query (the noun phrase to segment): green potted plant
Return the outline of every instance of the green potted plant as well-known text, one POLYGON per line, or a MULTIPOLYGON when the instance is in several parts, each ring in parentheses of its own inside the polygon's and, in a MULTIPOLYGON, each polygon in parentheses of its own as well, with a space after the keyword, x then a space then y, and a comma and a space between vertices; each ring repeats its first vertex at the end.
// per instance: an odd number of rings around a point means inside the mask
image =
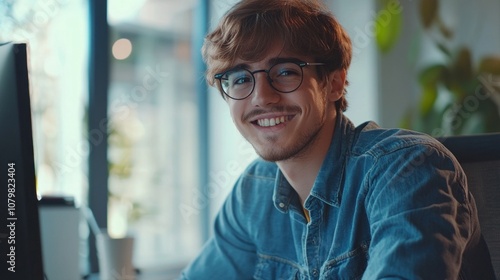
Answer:
MULTIPOLYGON (((454 31, 447 27, 440 15, 440 5, 439 0, 419 0, 419 18, 423 31, 424 36, 428 36, 439 51, 443 54, 444 60, 429 64, 419 71, 417 79, 420 86, 419 102, 408 110, 401 123, 401 127, 422 131, 435 136, 442 136, 481 133, 500 131, 500 56, 484 56, 475 61, 473 59, 474 48, 467 46, 452 47, 451 40, 454 35, 454 31)), ((376 41, 381 52, 388 52, 397 40, 399 33, 402 28, 402 19, 395 17, 389 24, 378 26, 376 33, 376 41)), ((383 0, 382 5, 394 5, 394 0, 383 0)))

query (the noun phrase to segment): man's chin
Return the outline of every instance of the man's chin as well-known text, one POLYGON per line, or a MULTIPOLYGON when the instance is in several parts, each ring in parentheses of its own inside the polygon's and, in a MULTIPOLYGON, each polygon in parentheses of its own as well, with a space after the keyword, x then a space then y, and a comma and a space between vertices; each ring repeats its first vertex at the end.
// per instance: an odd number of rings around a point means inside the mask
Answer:
POLYGON ((256 149, 255 149, 257 154, 263 159, 267 161, 273 162, 277 162, 286 160, 292 158, 293 158, 295 153, 281 149, 268 149, 264 151, 256 149))

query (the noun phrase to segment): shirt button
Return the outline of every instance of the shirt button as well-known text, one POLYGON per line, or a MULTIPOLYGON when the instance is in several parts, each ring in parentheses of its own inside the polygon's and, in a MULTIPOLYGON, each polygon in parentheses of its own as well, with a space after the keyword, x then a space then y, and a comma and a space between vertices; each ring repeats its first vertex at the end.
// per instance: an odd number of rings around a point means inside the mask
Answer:
POLYGON ((317 269, 313 269, 312 272, 313 276, 316 277, 318 276, 318 270, 317 269))
POLYGON ((284 208, 285 206, 286 205, 282 202, 280 202, 279 205, 280 208, 284 208))

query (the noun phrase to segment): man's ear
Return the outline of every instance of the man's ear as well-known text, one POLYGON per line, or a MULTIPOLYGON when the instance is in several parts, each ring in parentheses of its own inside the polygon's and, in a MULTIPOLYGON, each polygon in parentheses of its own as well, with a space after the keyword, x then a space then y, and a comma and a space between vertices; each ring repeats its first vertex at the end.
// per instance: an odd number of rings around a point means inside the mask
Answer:
POLYGON ((345 85, 346 79, 346 70, 342 69, 340 69, 333 72, 329 73, 327 77, 328 89, 328 100, 332 102, 334 102, 338 100, 343 96, 344 92, 345 85))

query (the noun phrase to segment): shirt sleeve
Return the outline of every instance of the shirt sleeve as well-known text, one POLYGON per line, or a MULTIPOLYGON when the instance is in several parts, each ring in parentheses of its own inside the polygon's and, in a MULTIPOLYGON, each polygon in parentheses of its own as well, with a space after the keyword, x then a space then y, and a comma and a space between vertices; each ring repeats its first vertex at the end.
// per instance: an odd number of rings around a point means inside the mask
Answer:
POLYGON ((369 185, 365 202, 372 238, 369 250, 369 259, 367 268, 362 279, 458 279, 463 253, 467 243, 473 234, 477 237, 476 227, 473 217, 475 210, 470 210, 474 200, 468 193, 465 175, 456 160, 438 146, 426 145, 419 145, 401 149, 385 155, 377 160, 370 172, 369 185))
POLYGON ((238 186, 241 182, 241 178, 236 184, 236 186, 224 203, 215 220, 213 236, 210 239, 204 246, 201 252, 197 257, 182 273, 180 279, 187 280, 212 279, 252 279, 252 277, 257 259, 255 247, 248 236, 245 227, 241 222, 246 219, 240 219, 244 214, 238 202, 242 195, 238 193, 238 186))

